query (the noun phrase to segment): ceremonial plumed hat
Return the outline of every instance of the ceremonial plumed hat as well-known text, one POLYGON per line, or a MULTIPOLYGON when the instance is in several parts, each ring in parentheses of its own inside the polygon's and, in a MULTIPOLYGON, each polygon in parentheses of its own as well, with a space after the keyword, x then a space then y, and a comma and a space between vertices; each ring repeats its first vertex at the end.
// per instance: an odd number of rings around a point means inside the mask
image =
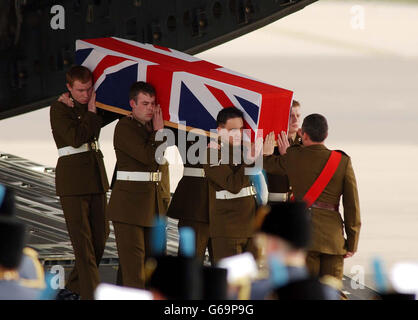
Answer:
POLYGON ((281 202, 277 203, 271 204, 270 212, 266 215, 259 231, 279 237, 287 241, 296 248, 307 248, 311 238, 311 226, 310 215, 305 203, 303 202, 281 202))
POLYGON ((4 217, 0 216, 0 266, 10 269, 16 269, 19 265, 21 261, 24 246, 25 242, 25 225, 14 218, 10 217, 4 217))
POLYGON ((200 263, 194 258, 179 256, 158 256, 160 257, 151 258, 152 260, 147 261, 147 265, 149 265, 151 261, 155 261, 155 269, 152 274, 148 283, 148 287, 158 291, 168 299, 181 300, 194 300, 202 298, 202 268, 200 263))

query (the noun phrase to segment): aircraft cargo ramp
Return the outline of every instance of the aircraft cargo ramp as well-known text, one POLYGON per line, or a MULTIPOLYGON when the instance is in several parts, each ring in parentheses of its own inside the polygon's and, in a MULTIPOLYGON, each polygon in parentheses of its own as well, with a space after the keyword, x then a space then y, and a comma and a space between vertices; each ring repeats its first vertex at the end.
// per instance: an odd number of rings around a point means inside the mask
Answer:
MULTIPOLYGON (((27 244, 37 250, 41 261, 48 264, 62 262, 67 264, 73 262, 74 258, 72 249, 59 199, 55 192, 55 181, 54 168, 49 168, 16 156, 2 152, 0 152, 0 183, 5 185, 14 189, 16 196, 16 214, 18 218, 26 223, 28 230, 27 244)), ((176 254, 178 241, 177 226, 177 222, 170 218, 168 222, 167 248, 169 254, 176 254)), ((105 262, 117 259, 117 253, 115 239, 112 225, 111 231, 108 239, 103 258, 105 262)))

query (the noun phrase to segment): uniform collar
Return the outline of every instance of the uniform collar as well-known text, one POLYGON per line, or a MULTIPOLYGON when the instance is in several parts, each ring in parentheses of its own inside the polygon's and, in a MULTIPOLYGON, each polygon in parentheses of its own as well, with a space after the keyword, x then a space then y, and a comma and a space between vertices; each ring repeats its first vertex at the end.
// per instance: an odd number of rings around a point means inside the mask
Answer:
POLYGON ((289 137, 289 142, 291 145, 296 144, 302 144, 302 141, 300 136, 296 133, 295 139, 294 140, 290 138, 289 137))
POLYGON ((321 144, 316 144, 314 145, 313 145, 305 147, 305 148, 313 150, 328 150, 328 149, 325 145, 321 144))
POLYGON ((138 120, 132 115, 131 119, 139 126, 137 127, 144 128, 146 131, 151 132, 153 131, 152 123, 151 121, 147 122, 144 124, 142 123, 138 120))
POLYGON ((74 102, 74 107, 78 108, 79 109, 84 109, 88 110, 87 109, 88 104, 82 104, 77 101, 72 97, 72 96, 70 92, 69 95, 70 99, 74 102))

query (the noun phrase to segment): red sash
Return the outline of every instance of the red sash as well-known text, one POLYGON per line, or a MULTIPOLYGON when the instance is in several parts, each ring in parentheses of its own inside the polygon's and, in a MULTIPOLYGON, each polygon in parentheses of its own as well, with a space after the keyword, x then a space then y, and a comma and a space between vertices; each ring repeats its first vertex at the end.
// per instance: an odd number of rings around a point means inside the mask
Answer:
POLYGON ((333 176, 337 169, 342 157, 341 153, 336 151, 332 151, 330 156, 325 166, 319 176, 311 187, 305 195, 303 199, 306 203, 308 208, 312 206, 312 205, 323 191, 333 176))

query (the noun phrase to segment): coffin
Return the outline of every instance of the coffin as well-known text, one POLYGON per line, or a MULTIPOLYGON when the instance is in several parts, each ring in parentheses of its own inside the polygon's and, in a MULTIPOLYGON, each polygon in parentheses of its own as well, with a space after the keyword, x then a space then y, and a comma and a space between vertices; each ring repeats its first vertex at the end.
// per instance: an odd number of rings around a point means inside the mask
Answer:
POLYGON ((114 37, 106 38, 89 39, 76 41, 76 63, 88 68, 93 72, 97 106, 110 111, 128 115, 131 110, 129 103, 129 89, 132 83, 139 81, 147 81, 155 87, 157 94, 157 101, 162 108, 165 125, 171 127, 176 127, 180 124, 188 130, 195 128, 207 131, 216 128, 216 116, 222 108, 234 106, 243 111, 245 128, 250 129, 251 141, 256 136, 264 136, 272 131, 276 132, 287 131, 293 92, 252 78, 176 50, 154 45, 141 43, 114 37))

